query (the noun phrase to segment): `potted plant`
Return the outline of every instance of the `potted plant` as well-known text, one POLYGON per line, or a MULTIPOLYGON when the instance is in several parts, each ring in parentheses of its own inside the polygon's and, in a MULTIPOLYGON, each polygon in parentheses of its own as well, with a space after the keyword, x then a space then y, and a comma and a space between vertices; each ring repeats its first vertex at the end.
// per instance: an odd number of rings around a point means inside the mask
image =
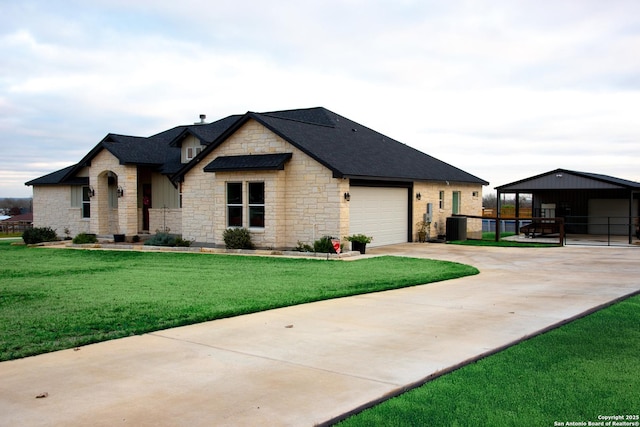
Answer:
POLYGON ((427 242, 429 238, 429 236, 430 222, 423 221, 419 221, 416 225, 418 229, 418 242, 427 242))
POLYGON ((353 235, 345 237, 347 241, 351 242, 352 250, 361 252, 361 254, 365 254, 366 248, 366 244, 372 241, 373 237, 362 234, 353 234, 353 235))

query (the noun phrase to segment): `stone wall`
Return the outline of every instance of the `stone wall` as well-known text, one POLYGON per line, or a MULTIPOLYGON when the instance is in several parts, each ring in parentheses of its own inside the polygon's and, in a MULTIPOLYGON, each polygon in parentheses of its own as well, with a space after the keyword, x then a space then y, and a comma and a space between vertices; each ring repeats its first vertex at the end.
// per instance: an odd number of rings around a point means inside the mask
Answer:
MULTIPOLYGON (((482 216, 482 185, 439 182, 430 183, 424 182, 416 182, 414 185, 413 215, 414 219, 413 227, 414 241, 418 240, 417 236, 418 230, 417 223, 422 220, 427 208, 427 203, 432 203, 433 209, 433 216, 429 231, 431 238, 446 234, 446 218, 452 216, 453 192, 460 191, 460 214, 467 215, 482 216), (440 209, 440 200, 439 195, 440 191, 444 191, 444 207, 440 209), (421 199, 417 200, 415 197, 416 192, 421 194, 421 199)), ((480 239, 482 236, 482 224, 481 219, 467 219, 467 238, 480 239)))
POLYGON ((61 238, 65 237, 64 229, 68 228, 70 236, 73 237, 82 232, 90 232, 90 220, 82 218, 82 209, 79 207, 71 207, 71 186, 33 186, 33 227, 50 227, 56 231, 57 235, 61 238))
POLYGON ((89 181, 95 192, 95 196, 91 200, 91 232, 98 234, 120 234, 133 235, 138 233, 137 194, 137 167, 133 165, 121 165, 118 159, 109 152, 103 149, 92 159, 89 174, 89 181), (117 185, 124 189, 124 196, 118 199, 117 212, 113 212, 109 204, 109 186, 107 174, 112 171, 117 177, 117 185), (112 217, 117 214, 117 221, 112 217))
MULTIPOLYGON (((346 235, 348 231, 348 207, 342 200, 341 194, 348 191, 348 180, 335 180, 329 170, 257 122, 252 120, 247 123, 226 141, 186 175, 183 185, 183 203, 182 228, 184 238, 197 241, 222 245, 227 218, 226 211, 226 182, 238 182, 263 181, 265 185, 265 228, 250 229, 254 243, 260 247, 289 248, 295 247, 298 241, 310 244, 323 235, 330 234, 335 236, 346 235), (292 153, 292 157, 283 171, 268 171, 205 173, 202 168, 219 156, 255 154, 292 153)), ((243 218, 247 221, 246 203, 243 218)))
MULTIPOLYGON (((172 234, 182 234, 182 210, 180 209, 158 208, 160 209, 149 209, 149 217, 150 233, 152 234, 165 231, 172 234), (168 227, 168 231, 164 229, 168 227)), ((142 211, 140 208, 140 223, 142 223, 142 211)))

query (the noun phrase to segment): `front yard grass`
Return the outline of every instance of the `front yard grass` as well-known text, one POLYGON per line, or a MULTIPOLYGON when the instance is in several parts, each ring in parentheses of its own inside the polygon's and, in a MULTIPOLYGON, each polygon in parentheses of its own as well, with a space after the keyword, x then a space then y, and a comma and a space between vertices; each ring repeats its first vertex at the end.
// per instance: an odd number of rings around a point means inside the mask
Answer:
POLYGON ((612 425, 637 425, 640 411, 640 321, 640 294, 624 301, 536 337, 438 378, 422 386, 367 410, 340 423, 340 427, 371 426, 518 426, 586 425, 601 422, 598 415, 631 417, 617 421, 632 423, 612 425))
MULTIPOLYGON (((466 245, 469 246, 482 246, 505 247, 530 247, 528 248, 536 247, 558 247, 558 244, 520 242, 504 240, 497 242, 495 240, 495 232, 482 232, 482 239, 470 239, 462 241, 452 241, 448 244, 466 245)), ((507 237, 515 235, 513 232, 501 232, 501 238, 507 237)))
POLYGON ((475 274, 479 271, 473 267, 456 263, 413 258, 381 257, 350 261, 330 261, 319 259, 219 255, 184 253, 156 253, 121 251, 68 250, 11 246, 9 242, 0 242, 0 361, 8 360, 172 327, 314 301, 429 283, 475 274))

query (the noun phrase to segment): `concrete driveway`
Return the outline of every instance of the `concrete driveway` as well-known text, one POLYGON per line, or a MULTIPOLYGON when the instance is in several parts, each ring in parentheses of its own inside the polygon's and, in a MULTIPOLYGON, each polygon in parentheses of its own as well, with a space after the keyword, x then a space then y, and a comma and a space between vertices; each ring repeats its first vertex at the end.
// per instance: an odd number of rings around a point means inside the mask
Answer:
POLYGON ((482 248, 437 244, 406 244, 370 249, 366 257, 385 254, 442 259, 474 265, 482 271, 479 275, 440 283, 297 306, 157 332, 14 361, 0 363, 0 426, 127 426, 241 426, 274 425, 307 426, 327 422, 473 360, 624 297, 640 291, 640 249, 631 247, 482 248))

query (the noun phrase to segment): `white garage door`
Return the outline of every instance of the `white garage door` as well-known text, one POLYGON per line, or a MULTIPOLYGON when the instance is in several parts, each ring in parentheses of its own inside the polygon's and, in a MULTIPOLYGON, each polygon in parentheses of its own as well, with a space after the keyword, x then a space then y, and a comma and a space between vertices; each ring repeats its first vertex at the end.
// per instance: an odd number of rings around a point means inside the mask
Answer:
MULTIPOLYGON (((588 234, 606 234, 609 232, 614 235, 628 235, 629 231, 629 200, 623 199, 588 199, 588 234)), ((632 216, 637 217, 638 213, 637 203, 634 202, 632 216)))
POLYGON ((408 228, 408 190, 404 188, 370 187, 350 187, 350 234, 363 234, 373 237, 373 241, 367 246, 379 246, 407 242, 408 228))

